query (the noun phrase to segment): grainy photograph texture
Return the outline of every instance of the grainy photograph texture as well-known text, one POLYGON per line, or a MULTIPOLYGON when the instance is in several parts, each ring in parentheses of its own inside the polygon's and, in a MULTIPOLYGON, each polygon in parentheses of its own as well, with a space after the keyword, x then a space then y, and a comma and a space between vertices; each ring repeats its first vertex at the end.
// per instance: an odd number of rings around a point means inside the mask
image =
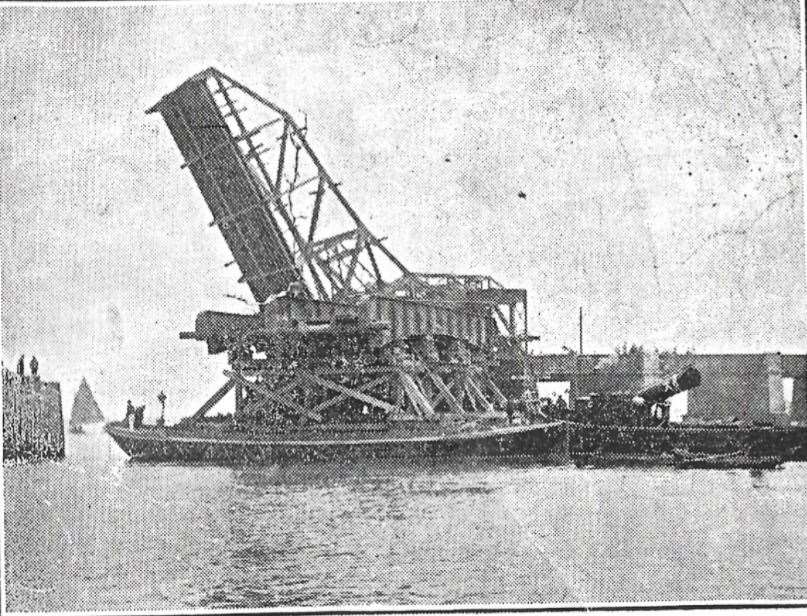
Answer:
POLYGON ((803 5, 793 0, 737 1, 515 0, 496 2, 0 5, 3 481, 2 606, 12 612, 115 612, 337 607, 341 608, 642 605, 804 602, 807 598, 807 286, 805 274, 803 5))

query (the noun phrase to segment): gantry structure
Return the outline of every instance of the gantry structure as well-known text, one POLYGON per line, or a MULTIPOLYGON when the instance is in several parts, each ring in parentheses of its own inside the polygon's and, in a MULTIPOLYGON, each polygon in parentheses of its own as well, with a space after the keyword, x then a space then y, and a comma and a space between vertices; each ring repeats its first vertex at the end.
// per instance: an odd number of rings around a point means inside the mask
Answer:
POLYGON ((493 376, 498 361, 527 353, 527 291, 504 287, 489 276, 413 272, 367 227, 309 144, 307 122, 301 126, 288 112, 214 67, 192 76, 148 110, 162 115, 184 160, 180 166, 190 171, 212 215, 211 225, 219 229, 233 256, 233 262, 260 308, 252 315, 206 311, 197 316, 195 329, 180 336, 207 342, 209 353, 228 353, 229 365, 224 383, 194 415, 197 420, 208 414, 230 391, 235 390, 235 419, 263 423, 290 422, 298 424, 392 420, 404 421, 496 415, 506 401, 493 376))

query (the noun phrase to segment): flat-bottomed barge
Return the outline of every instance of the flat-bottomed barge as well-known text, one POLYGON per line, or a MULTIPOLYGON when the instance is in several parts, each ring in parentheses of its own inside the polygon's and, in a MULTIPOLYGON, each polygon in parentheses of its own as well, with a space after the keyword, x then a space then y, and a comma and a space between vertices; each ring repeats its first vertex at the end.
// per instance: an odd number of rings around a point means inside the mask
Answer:
POLYGON ((563 426, 561 422, 516 426, 476 426, 449 428, 438 426, 427 429, 422 426, 387 426, 364 429, 318 431, 300 430, 275 434, 233 429, 219 429, 143 427, 133 430, 121 423, 108 424, 106 430, 122 449, 134 459, 141 461, 164 461, 207 462, 219 464, 246 464, 277 463, 287 461, 316 461, 370 459, 389 459, 418 460, 452 458, 489 458, 496 457, 540 459, 544 461, 562 461, 563 426))

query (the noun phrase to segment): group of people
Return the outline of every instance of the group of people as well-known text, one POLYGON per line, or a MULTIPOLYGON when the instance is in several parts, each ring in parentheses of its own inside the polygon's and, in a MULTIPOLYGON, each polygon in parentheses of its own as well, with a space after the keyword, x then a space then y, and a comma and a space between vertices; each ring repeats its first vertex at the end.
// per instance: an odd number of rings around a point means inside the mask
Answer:
MULTIPOLYGON (((32 378, 37 379, 38 375, 39 363, 36 356, 32 356, 31 360, 29 365, 32 378)), ((17 365, 17 372, 20 377, 23 378, 25 377, 25 356, 24 354, 20 356, 17 365)))
POLYGON ((519 421, 528 423, 532 423, 542 420, 549 420, 566 419, 568 415, 568 406, 564 398, 559 393, 555 399, 548 397, 541 397, 537 402, 527 391, 520 397, 508 399, 504 408, 509 423, 513 424, 519 421))
MULTIPOLYGON (((126 413, 123 421, 128 424, 130 431, 142 427, 145 413, 145 405, 135 407, 131 400, 127 400, 126 413)), ((168 397, 162 390, 156 398, 160 402, 162 409, 161 417, 157 419, 156 424, 159 427, 164 425, 165 420, 164 416, 165 408, 165 403, 168 397)))

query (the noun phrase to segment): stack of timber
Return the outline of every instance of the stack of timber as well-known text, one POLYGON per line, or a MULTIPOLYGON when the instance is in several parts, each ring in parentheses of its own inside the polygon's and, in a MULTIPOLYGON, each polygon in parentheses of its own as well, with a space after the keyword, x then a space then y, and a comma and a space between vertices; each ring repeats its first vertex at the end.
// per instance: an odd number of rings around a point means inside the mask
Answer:
POLYGON ((2 372, 3 384, 3 460, 20 461, 35 461, 45 459, 59 459, 65 456, 65 447, 60 385, 56 382, 45 382, 36 377, 20 376, 4 368, 2 372))

